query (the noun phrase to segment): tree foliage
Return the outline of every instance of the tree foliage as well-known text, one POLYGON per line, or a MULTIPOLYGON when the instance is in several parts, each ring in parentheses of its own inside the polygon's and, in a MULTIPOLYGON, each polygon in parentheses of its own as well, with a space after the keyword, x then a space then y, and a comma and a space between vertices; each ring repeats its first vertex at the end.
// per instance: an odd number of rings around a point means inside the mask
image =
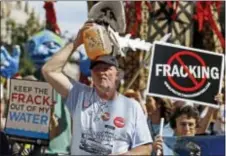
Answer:
POLYGON ((14 44, 15 45, 19 45, 21 48, 20 67, 19 73, 23 76, 28 75, 33 73, 35 69, 33 64, 27 54, 27 51, 25 51, 26 42, 27 42, 29 38, 35 34, 40 31, 44 28, 44 25, 41 25, 38 20, 35 16, 34 12, 35 11, 31 12, 29 17, 25 25, 18 25, 15 21, 11 19, 7 19, 6 23, 7 31, 11 33, 9 33, 11 39, 11 43, 9 44, 0 42, 3 44, 11 51, 14 44))

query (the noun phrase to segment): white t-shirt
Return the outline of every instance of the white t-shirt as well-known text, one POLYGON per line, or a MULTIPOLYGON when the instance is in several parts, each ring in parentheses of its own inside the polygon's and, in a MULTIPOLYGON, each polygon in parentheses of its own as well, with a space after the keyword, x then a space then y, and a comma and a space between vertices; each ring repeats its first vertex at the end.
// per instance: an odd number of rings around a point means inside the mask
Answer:
POLYGON ((138 103, 134 100, 132 100, 120 94, 113 100, 109 101, 105 101, 101 100, 97 94, 95 89, 79 83, 80 82, 75 82, 67 98, 66 104, 68 107, 72 117, 73 121, 73 130, 71 148, 71 155, 90 155, 94 154, 101 155, 116 154, 120 154, 126 152, 130 149, 144 144, 151 143, 152 139, 149 131, 146 119, 142 110, 138 103))

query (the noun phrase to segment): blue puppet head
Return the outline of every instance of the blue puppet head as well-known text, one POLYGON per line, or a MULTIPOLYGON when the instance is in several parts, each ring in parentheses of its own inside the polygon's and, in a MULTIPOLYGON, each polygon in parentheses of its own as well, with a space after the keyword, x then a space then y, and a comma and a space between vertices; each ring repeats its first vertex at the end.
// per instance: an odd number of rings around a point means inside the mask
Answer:
POLYGON ((64 41, 58 36, 52 32, 48 30, 44 30, 34 35, 27 43, 27 47, 26 47, 29 55, 35 65, 38 69, 42 67, 52 56, 54 54, 60 50, 64 45, 64 41))
POLYGON ((87 55, 85 51, 84 46, 83 47, 81 50, 80 52, 79 50, 79 55, 80 63, 79 61, 80 70, 83 75, 87 77, 91 76, 90 66, 91 62, 87 55))
POLYGON ((76 62, 79 66, 80 71, 83 75, 83 76, 87 77, 91 76, 90 66, 91 62, 87 55, 85 50, 84 45, 81 45, 71 56, 71 62, 76 62))

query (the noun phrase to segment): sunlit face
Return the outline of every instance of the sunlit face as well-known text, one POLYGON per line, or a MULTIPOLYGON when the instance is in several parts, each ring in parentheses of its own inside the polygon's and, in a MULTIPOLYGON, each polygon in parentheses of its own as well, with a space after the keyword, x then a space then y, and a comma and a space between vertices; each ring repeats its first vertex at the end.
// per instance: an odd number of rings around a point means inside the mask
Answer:
POLYGON ((118 72, 115 66, 114 66, 107 64, 103 63, 99 63, 93 67, 91 72, 94 85, 96 88, 103 92, 108 92, 113 90, 116 89, 116 82, 118 78, 118 72))
POLYGON ((175 131, 177 136, 194 136, 196 133, 196 119, 192 117, 190 118, 188 118, 188 116, 184 114, 183 114, 177 118, 176 119, 176 126, 175 131))
POLYGON ((147 97, 147 101, 146 106, 148 114, 149 115, 153 114, 154 112, 158 111, 160 106, 158 105, 155 99, 151 97, 147 97))

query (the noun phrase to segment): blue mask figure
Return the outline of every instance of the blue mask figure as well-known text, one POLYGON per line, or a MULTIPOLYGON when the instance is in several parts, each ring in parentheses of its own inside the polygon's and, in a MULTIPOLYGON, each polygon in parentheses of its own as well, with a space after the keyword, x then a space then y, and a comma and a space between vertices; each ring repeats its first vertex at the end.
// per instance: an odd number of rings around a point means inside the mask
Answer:
POLYGON ((79 62, 80 70, 83 75, 87 77, 91 76, 90 68, 89 68, 91 63, 90 60, 87 55, 84 48, 83 47, 82 51, 79 51, 79 56, 80 60, 79 62))
POLYGON ((81 45, 71 56, 70 60, 72 61, 70 62, 76 62, 77 65, 79 65, 80 72, 81 72, 83 76, 87 77, 91 76, 90 66, 91 62, 86 53, 85 49, 83 45, 81 45))
POLYGON ((12 55, 10 55, 4 46, 1 46, 0 53, 0 76, 7 78, 11 78, 12 77, 17 73, 19 69, 19 65, 21 50, 19 46, 17 45, 13 47, 12 55))
POLYGON ((39 69, 52 57, 53 53, 54 54, 60 50, 64 45, 64 41, 58 36, 52 32, 48 30, 44 30, 36 34, 28 41, 26 49, 27 50, 30 57, 38 70, 39 69))

